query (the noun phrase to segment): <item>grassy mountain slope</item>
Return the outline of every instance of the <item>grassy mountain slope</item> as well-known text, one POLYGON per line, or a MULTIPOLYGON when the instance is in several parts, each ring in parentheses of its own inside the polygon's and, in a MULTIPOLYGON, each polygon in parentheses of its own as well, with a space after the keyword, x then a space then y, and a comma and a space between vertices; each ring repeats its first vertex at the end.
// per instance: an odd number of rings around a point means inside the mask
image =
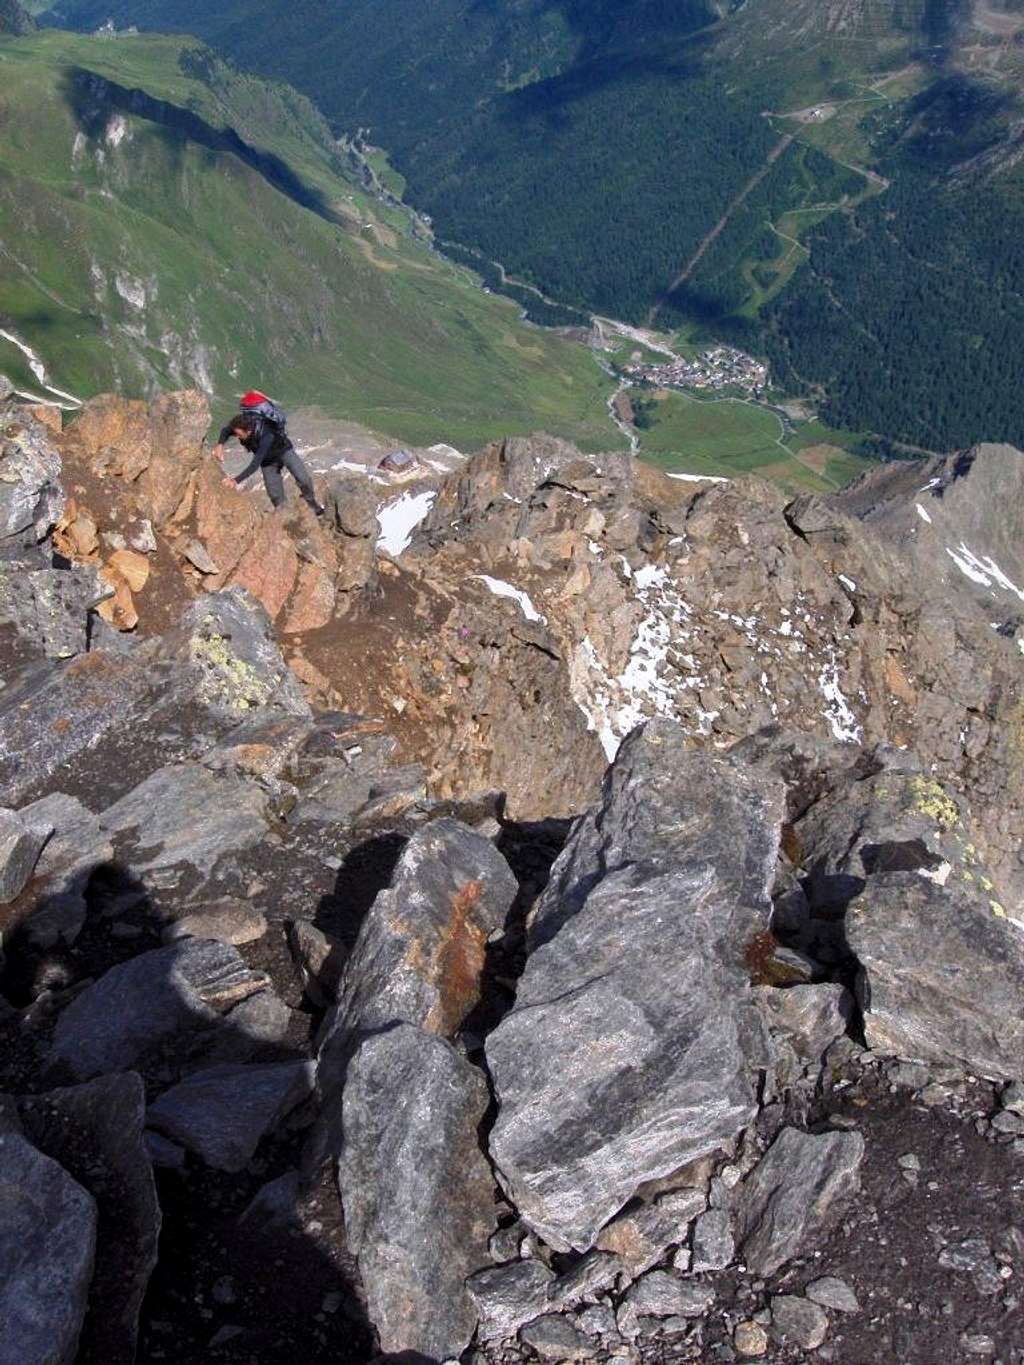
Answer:
MULTIPOLYGON (((348 174, 322 118, 294 91, 236 73, 191 40, 142 37, 116 40, 48 32, 0 42, 0 324, 36 348, 58 386, 83 395, 109 386, 140 394, 159 386, 198 382, 225 399, 251 383, 412 441, 444 438, 471 445, 499 432, 544 427, 575 437, 591 448, 621 443, 603 408, 607 384, 584 349, 520 323, 513 305, 482 293, 467 276, 413 239, 406 216, 375 205, 348 174)), ((0 340, 0 369, 17 369, 18 354, 0 340)))

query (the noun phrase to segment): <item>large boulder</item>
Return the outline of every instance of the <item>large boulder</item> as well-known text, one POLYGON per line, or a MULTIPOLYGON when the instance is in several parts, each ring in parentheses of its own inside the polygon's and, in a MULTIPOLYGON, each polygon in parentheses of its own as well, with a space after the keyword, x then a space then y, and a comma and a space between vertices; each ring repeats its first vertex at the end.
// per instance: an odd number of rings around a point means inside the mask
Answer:
POLYGON ((31 547, 43 539, 56 522, 64 507, 64 494, 60 485, 61 459, 46 428, 22 410, 16 409, 4 422, 0 435, 0 558, 7 558, 11 551, 20 547, 31 547))
POLYGON ((794 847, 805 869, 810 916, 800 935, 811 950, 829 958, 849 953, 858 963, 858 993, 869 1047, 911 1059, 953 1063, 993 1078, 1011 1079, 1020 1074, 1024 1029, 1019 1003, 1024 985, 1024 934, 978 850, 971 814, 960 797, 908 763, 909 771, 889 771, 840 787, 811 809, 795 828, 794 847))
POLYGON ((500 1107, 489 1145, 500 1180, 523 1217, 549 1244, 561 1250, 590 1247, 603 1224, 647 1181, 662 1177, 729 1140, 753 1115, 755 1104, 744 1041, 753 1017, 744 954, 752 937, 765 928, 782 814, 782 786, 717 758, 686 751, 678 726, 658 720, 632 734, 609 773, 601 808, 580 822, 553 871, 532 927, 532 951, 520 982, 515 1007, 488 1039, 487 1055, 500 1107))
POLYGON ((480 999, 488 938, 502 929, 518 887, 510 868, 489 840, 453 819, 444 818, 429 823, 409 840, 395 869, 390 887, 380 892, 364 921, 339 985, 338 1001, 324 1032, 318 1077, 332 1131, 338 1135, 337 1098, 350 1054, 363 1034, 400 1022, 412 1023, 430 1033, 451 1038, 480 999))
POLYGON ((470 1342, 479 1314, 464 1281, 488 1261, 487 1243, 494 1226, 493 1182, 477 1134, 490 1100, 484 1077, 442 1040, 408 1024, 399 1024, 364 1040, 350 1064, 344 1094, 344 1146, 338 1168, 348 1244, 357 1257, 369 1313, 385 1353, 409 1351, 437 1361, 457 1358, 470 1342))
POLYGON ((75 1360, 94 1263, 97 1215, 95 1201, 60 1165, 34 1148, 24 1136, 9 1132, 0 1138, 0 1280, 0 1317, 4 1330, 2 1350, 6 1359, 32 1365, 71 1365, 75 1360))

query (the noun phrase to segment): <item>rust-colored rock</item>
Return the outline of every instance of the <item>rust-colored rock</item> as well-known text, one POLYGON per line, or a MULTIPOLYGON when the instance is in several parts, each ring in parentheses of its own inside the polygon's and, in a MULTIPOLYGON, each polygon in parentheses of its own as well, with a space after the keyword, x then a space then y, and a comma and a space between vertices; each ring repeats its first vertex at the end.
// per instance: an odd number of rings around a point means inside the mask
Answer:
POLYGON ((114 394, 102 394, 86 403, 66 438, 68 447, 86 458, 97 473, 108 473, 131 482, 138 478, 149 463, 152 450, 152 434, 146 402, 125 400, 114 394))
POLYGON ((108 567, 125 580, 132 592, 138 592, 145 586, 150 574, 150 564, 145 555, 129 549, 121 549, 111 555, 108 561, 108 567))
POLYGON ((140 479, 137 492, 140 508, 158 529, 169 522, 179 507, 188 490, 190 477, 198 468, 203 457, 202 442, 210 423, 210 411, 205 397, 198 392, 188 390, 159 396, 147 411, 151 450, 150 459, 140 479))
POLYGON ((247 588, 262 604, 272 618, 276 618, 291 594, 298 576, 299 558, 294 545, 284 526, 284 516, 276 513, 265 521, 241 558, 230 577, 230 585, 247 588))

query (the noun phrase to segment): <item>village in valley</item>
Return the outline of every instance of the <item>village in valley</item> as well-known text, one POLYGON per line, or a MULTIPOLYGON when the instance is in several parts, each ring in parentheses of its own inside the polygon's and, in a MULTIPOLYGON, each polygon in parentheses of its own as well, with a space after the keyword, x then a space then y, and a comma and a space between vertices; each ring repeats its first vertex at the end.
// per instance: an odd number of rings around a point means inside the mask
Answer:
POLYGON ((720 344, 709 348, 694 358, 677 358, 664 363, 634 363, 623 367, 623 374, 635 383, 643 383, 662 388, 680 388, 706 390, 738 389, 754 398, 762 397, 768 386, 768 368, 767 364, 734 347, 720 344))

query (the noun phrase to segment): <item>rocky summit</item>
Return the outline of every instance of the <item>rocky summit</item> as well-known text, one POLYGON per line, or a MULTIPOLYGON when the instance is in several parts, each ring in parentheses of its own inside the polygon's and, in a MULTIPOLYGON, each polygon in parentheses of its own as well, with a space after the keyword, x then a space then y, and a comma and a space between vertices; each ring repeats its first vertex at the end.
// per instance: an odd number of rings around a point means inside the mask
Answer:
POLYGON ((430 464, 397 486, 349 464, 317 478, 326 516, 224 486, 203 445, 211 414, 198 393, 89 401, 68 430, 0 385, 0 1358, 4 1365, 407 1360, 502 1365, 531 1361, 863 1361, 1024 1360, 1019 1281, 1024 1272, 1024 552, 1024 456, 1004 446, 881 467, 838 496, 791 498, 754 479, 726 483, 666 477, 620 454, 590 456, 542 434, 430 464))

